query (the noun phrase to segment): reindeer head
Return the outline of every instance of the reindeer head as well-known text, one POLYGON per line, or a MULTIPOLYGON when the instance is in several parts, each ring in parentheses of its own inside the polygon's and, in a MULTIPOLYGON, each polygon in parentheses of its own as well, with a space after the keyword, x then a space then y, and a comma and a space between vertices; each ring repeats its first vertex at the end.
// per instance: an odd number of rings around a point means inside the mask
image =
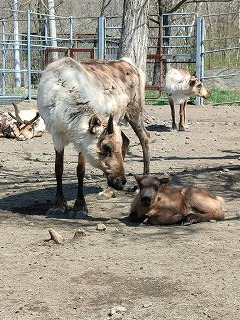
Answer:
POLYGON ((135 178, 138 184, 140 191, 140 198, 141 204, 145 207, 149 207, 153 202, 161 186, 161 188, 162 188, 170 184, 171 180, 171 177, 161 178, 156 177, 158 176, 146 175, 142 176, 138 175, 135 175, 135 178))
POLYGON ((93 114, 89 120, 88 135, 82 142, 81 146, 85 148, 86 152, 85 153, 87 160, 92 166, 97 168, 103 171, 107 178, 108 185, 113 188, 118 190, 122 189, 126 182, 125 172, 123 160, 129 144, 129 140, 124 134, 121 130, 119 126, 114 123, 112 113, 109 117, 107 122, 101 119, 97 114, 93 114))
POLYGON ((129 217, 132 222, 143 222, 147 218, 149 218, 149 214, 156 204, 155 200, 159 201, 159 195, 164 188, 169 185, 171 181, 171 177, 161 178, 156 177, 158 176, 146 175, 135 175, 135 178, 138 184, 139 188, 139 192, 135 198, 134 198, 130 209, 130 213, 129 217))
POLYGON ((14 124, 11 129, 12 132, 14 137, 15 137, 19 140, 26 140, 32 138, 34 135, 34 128, 38 119, 40 116, 40 115, 37 111, 36 114, 31 120, 25 120, 21 119, 17 105, 14 102, 13 104, 15 111, 15 116, 11 113, 9 112, 8 114, 17 122, 14 122, 14 124))
POLYGON ((211 94, 210 93, 200 80, 194 76, 191 76, 190 80, 189 81, 189 85, 191 90, 192 90, 191 94, 194 96, 197 96, 202 97, 206 99, 210 97, 211 94))

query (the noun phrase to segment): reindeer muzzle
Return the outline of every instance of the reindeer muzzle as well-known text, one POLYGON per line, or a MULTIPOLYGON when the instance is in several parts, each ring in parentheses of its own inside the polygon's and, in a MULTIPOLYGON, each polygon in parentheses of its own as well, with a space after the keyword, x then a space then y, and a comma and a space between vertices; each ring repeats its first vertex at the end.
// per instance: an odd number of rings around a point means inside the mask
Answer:
POLYGON ((141 198, 141 204, 145 207, 149 207, 151 203, 152 199, 152 198, 148 196, 144 196, 142 197, 141 198))
POLYGON ((108 186, 114 188, 116 190, 123 190, 123 188, 126 183, 126 178, 124 177, 121 178, 119 177, 114 178, 110 175, 112 174, 107 174, 107 180, 108 186))

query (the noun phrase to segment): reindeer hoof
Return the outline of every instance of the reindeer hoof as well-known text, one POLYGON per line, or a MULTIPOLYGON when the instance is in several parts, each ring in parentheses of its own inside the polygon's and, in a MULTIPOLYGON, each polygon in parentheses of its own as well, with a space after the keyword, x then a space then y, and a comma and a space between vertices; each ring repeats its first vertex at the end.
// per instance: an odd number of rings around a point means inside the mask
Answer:
POLYGON ((83 219, 88 214, 88 210, 87 205, 84 198, 82 199, 77 198, 75 202, 74 206, 69 215, 69 218, 83 219))
POLYGON ((180 128, 179 126, 179 131, 186 131, 185 127, 181 126, 180 128))
POLYGON ((183 226, 188 226, 192 224, 190 221, 184 221, 180 224, 183 226))
POLYGON ((191 225, 196 222, 195 219, 195 217, 193 213, 190 213, 183 219, 182 224, 183 226, 187 226, 191 225))
POLYGON ((71 219, 79 219, 86 220, 87 216, 87 213, 83 211, 77 211, 73 210, 68 214, 68 218, 71 219))
POLYGON ((57 208, 52 208, 50 209, 46 212, 46 216, 50 218, 65 218, 67 217, 67 213, 68 209, 67 208, 63 209, 57 208))
POLYGON ((110 187, 107 187, 106 189, 99 193, 98 192, 97 199, 100 200, 105 200, 113 198, 117 197, 116 196, 116 194, 114 189, 110 187))

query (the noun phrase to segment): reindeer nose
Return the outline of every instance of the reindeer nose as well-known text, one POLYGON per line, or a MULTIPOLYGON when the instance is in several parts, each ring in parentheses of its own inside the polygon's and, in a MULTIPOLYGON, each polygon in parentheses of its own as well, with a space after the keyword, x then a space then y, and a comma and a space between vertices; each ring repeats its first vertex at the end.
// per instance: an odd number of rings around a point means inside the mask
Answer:
POLYGON ((118 177, 114 178, 110 175, 107 176, 108 185, 116 190, 122 190, 124 186, 126 183, 126 178, 124 177, 122 178, 118 177))
POLYGON ((141 198, 141 204, 145 207, 146 207, 150 206, 151 202, 151 198, 147 196, 145 196, 141 198))

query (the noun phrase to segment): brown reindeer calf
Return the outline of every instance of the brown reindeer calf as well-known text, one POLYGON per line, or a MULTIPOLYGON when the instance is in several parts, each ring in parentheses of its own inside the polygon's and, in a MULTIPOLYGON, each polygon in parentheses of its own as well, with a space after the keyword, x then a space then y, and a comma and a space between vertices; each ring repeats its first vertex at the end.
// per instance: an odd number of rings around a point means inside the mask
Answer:
POLYGON ((155 225, 164 225, 180 223, 190 224, 212 220, 223 220, 225 216, 223 210, 224 201, 222 197, 214 196, 206 190, 201 188, 189 186, 184 187, 176 186, 169 186, 171 178, 164 178, 160 179, 156 176, 146 175, 142 176, 136 175, 135 178, 138 184, 140 191, 132 202, 129 216, 131 221, 138 222, 142 222, 146 219, 148 224, 155 225))

